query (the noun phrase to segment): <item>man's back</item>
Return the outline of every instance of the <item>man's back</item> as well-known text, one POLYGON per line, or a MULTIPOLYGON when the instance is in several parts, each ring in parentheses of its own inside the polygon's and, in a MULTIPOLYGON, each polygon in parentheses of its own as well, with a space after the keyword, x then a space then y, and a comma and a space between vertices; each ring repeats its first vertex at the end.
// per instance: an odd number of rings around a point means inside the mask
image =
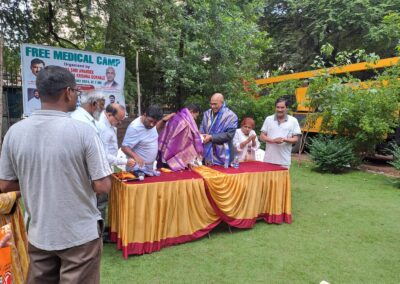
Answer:
POLYGON ((40 249, 49 250, 59 250, 79 245, 98 238, 97 221, 101 218, 96 206, 96 196, 92 188, 89 176, 94 180, 101 178, 107 174, 109 167, 107 162, 98 152, 103 151, 101 143, 93 129, 84 123, 68 118, 66 113, 58 111, 42 110, 34 114, 29 118, 14 125, 7 134, 3 144, 4 148, 0 173, 0 178, 8 180, 18 179, 27 211, 31 218, 29 225, 29 242, 40 249))

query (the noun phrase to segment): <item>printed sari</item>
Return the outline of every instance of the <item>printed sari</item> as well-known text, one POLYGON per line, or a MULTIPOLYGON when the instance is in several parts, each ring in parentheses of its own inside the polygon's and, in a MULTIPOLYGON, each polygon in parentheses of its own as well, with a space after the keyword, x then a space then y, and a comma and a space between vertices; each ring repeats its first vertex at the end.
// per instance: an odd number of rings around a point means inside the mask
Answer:
POLYGON ((198 128, 192 116, 187 108, 184 108, 168 121, 167 125, 159 135, 159 150, 162 161, 165 161, 174 172, 183 169, 197 158, 201 159, 203 152, 203 146, 198 128))

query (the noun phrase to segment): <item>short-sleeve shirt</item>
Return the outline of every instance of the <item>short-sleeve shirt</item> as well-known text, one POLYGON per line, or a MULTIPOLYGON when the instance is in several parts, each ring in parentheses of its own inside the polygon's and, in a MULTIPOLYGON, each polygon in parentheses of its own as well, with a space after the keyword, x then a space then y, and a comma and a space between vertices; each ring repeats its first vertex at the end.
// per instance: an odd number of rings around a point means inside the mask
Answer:
POLYGON ((13 125, 6 134, 0 159, 0 179, 7 180, 19 180, 20 188, 27 212, 30 218, 28 237, 30 243, 36 247, 45 250, 60 250, 84 244, 99 237, 97 223, 101 216, 97 208, 96 195, 91 184, 91 180, 97 180, 112 174, 106 158, 101 140, 92 128, 85 123, 69 118, 65 112, 46 110, 38 110, 28 118, 13 125))
MULTIPOLYGON (((273 139, 282 137, 283 138, 290 138, 297 135, 301 135, 301 130, 298 122, 296 118, 287 114, 285 121, 279 123, 275 115, 271 115, 266 118, 263 125, 261 129, 262 132, 266 133, 269 137, 273 139)), ((284 166, 290 166, 291 162, 291 156, 292 144, 288 143, 283 143, 279 144, 273 143, 267 143, 265 152, 264 161, 265 162, 276 164, 284 166)))
MULTIPOLYGON (((121 146, 127 146, 141 158, 142 158, 146 165, 151 165, 156 159, 158 151, 158 133, 155 127, 149 129, 145 128, 145 127, 141 121, 141 117, 137 117, 128 127, 124 139, 121 146)), ((127 167, 127 171, 132 170, 132 168, 127 167)))

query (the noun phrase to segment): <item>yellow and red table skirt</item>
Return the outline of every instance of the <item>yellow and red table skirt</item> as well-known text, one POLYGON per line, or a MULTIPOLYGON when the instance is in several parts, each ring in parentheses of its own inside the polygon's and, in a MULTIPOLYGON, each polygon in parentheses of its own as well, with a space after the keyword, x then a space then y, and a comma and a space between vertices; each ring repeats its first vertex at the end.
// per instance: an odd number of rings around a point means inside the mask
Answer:
POLYGON ((199 238, 207 234, 223 220, 231 226, 239 228, 251 228, 260 217, 268 223, 291 223, 291 202, 290 179, 288 170, 279 166, 258 162, 246 162, 240 164, 240 169, 226 168, 217 166, 209 167, 202 166, 191 170, 169 173, 163 173, 158 177, 148 177, 145 181, 123 182, 114 177, 113 184, 109 199, 109 222, 111 237, 126 258, 131 254, 142 254, 157 251, 164 247, 191 241, 199 238))

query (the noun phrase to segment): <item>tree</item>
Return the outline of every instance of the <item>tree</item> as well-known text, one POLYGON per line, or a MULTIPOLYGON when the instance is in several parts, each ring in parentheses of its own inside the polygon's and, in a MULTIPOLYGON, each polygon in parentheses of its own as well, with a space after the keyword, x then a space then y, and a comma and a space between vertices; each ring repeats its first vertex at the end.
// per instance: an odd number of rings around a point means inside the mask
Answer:
POLYGON ((359 49, 365 49, 367 53, 375 52, 383 58, 393 56, 397 40, 387 37, 383 40, 373 36, 375 30, 385 16, 400 9, 400 0, 386 0, 382 1, 368 0, 345 1, 341 0, 318 1, 304 0, 267 0, 264 11, 264 16, 260 23, 264 30, 269 32, 273 40, 273 47, 265 52, 262 64, 263 70, 275 70, 283 66, 298 71, 307 69, 319 53, 321 46, 330 42, 335 48, 334 58, 337 52, 359 49))
MULTIPOLYGON (((196 95, 208 97, 217 90, 228 96, 242 91, 242 79, 251 79, 259 70, 258 62, 263 50, 271 43, 265 32, 260 31, 257 24, 262 12, 263 1, 207 0, 203 1, 193 0, 180 1, 172 0, 140 0, 123 2, 108 0, 74 0, 52 1, 30 0, 25 13, 19 12, 25 16, 18 20, 25 23, 24 37, 20 36, 16 42, 20 43, 24 41, 126 56, 126 71, 125 94, 127 101, 135 101, 136 95, 136 53, 139 52, 143 105, 157 103, 173 109, 182 107, 189 96, 196 95)), ((23 0, 9 1, 11 9, 18 9, 23 0)), ((14 24, 9 21, 10 27, 14 24)))

